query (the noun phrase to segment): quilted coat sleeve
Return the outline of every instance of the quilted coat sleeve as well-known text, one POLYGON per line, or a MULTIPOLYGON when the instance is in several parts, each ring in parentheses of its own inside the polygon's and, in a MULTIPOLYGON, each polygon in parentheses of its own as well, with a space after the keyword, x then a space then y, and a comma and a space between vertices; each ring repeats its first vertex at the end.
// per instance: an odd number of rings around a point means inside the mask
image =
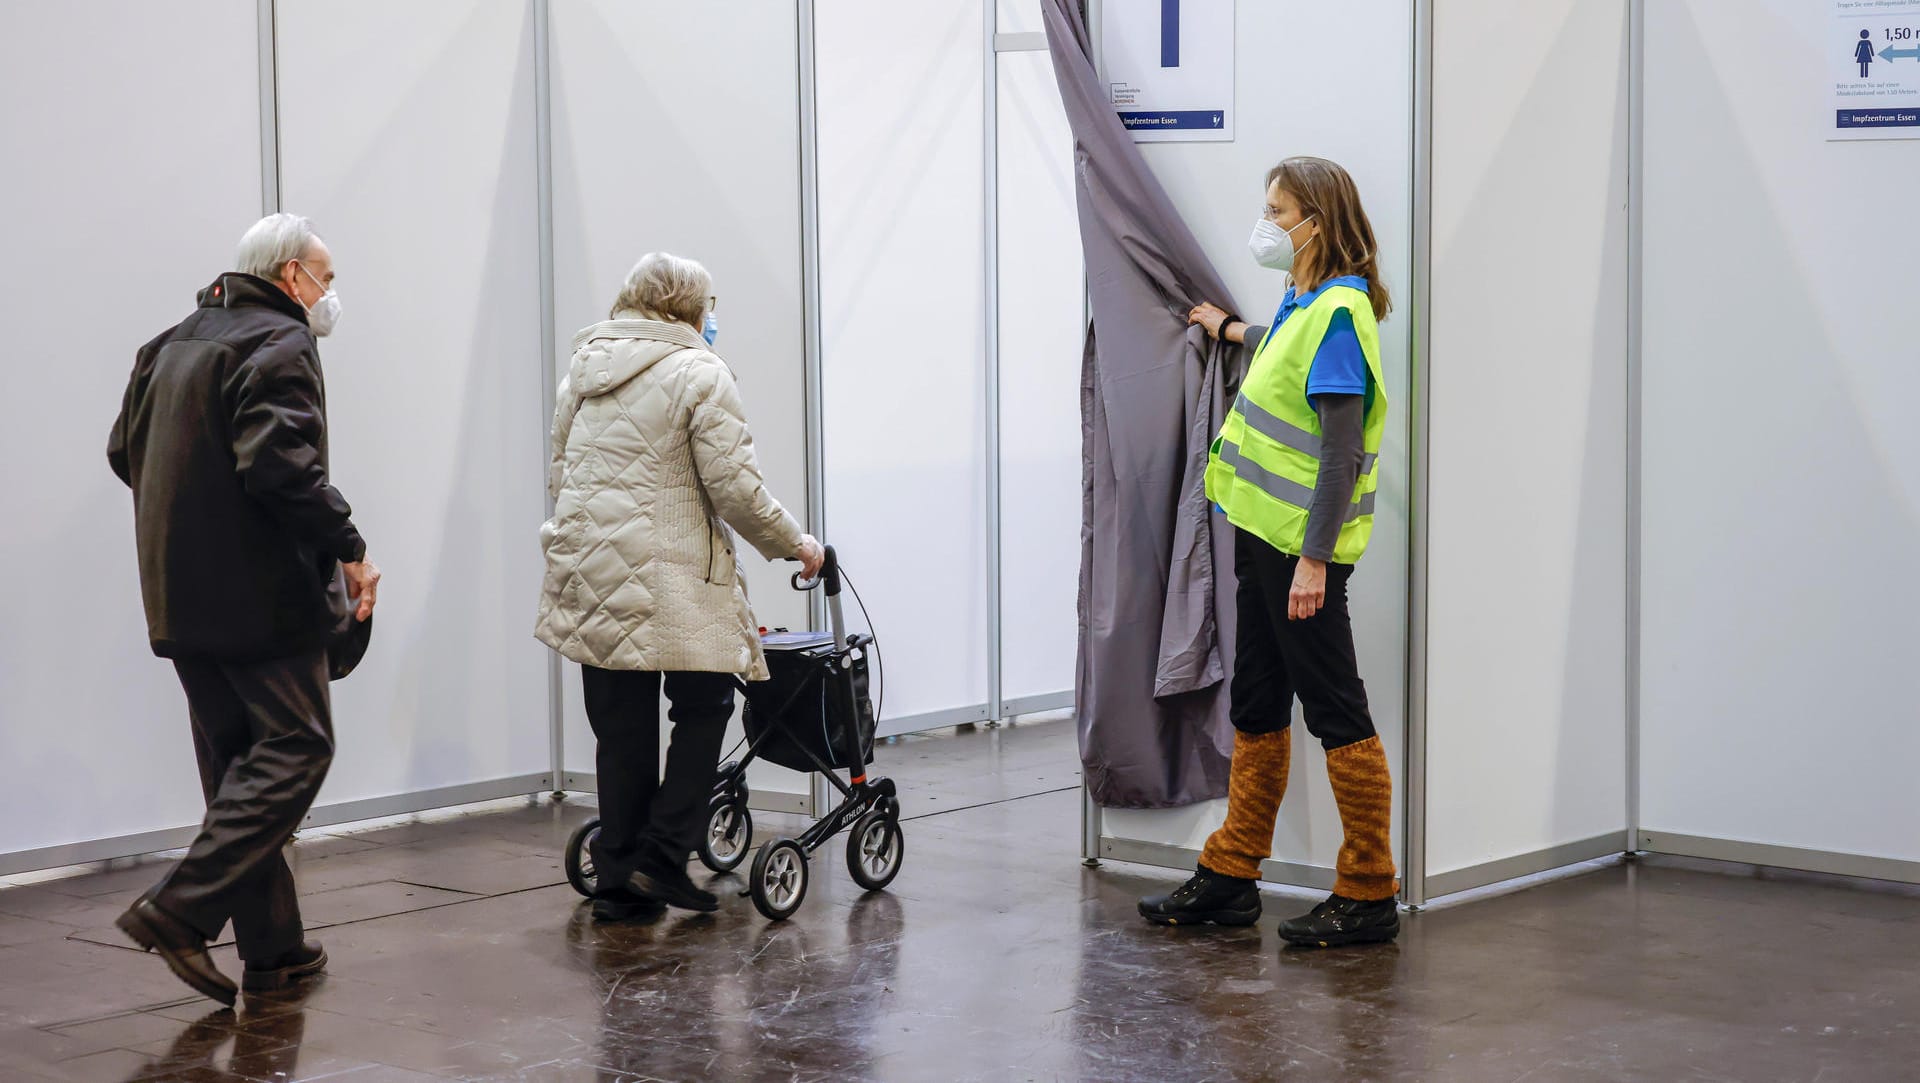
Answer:
POLYGON ((723 363, 710 355, 703 355, 689 365, 685 400, 690 408, 689 426, 693 456, 700 480, 720 517, 769 561, 794 557, 799 553, 802 531, 797 521, 768 490, 758 463, 735 380, 723 363))
POLYGON ((549 496, 557 499, 564 481, 565 465, 565 455, 573 422, 579 406, 579 397, 574 392, 569 378, 563 378, 556 396, 556 408, 551 429, 550 459, 547 484, 549 496))

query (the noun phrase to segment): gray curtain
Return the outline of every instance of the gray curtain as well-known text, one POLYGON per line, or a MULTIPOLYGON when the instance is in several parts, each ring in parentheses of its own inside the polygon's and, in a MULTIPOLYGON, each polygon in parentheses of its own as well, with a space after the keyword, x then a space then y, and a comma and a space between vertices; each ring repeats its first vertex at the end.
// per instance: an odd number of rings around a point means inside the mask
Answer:
POLYGON ((1208 447, 1223 418, 1230 375, 1241 362, 1242 347, 1215 343, 1185 317, 1202 300, 1239 311, 1102 92, 1077 0, 1042 0, 1053 65, 1075 140, 1079 219, 1092 305, 1082 376, 1083 515, 1076 692, 1080 746, 1087 785, 1098 805, 1158 809, 1224 796, 1233 737, 1227 715, 1234 617, 1231 531, 1212 515, 1202 487, 1208 447))

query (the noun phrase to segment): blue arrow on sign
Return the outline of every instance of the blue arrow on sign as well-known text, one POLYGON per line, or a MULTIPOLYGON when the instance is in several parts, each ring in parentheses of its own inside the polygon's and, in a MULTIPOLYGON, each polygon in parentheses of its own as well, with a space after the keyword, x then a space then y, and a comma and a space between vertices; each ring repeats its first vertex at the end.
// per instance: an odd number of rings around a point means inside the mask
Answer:
POLYGON ((1902 58, 1920 59, 1920 44, 1915 47, 1903 50, 1889 47, 1881 51, 1879 55, 1883 60, 1890 60, 1902 58))

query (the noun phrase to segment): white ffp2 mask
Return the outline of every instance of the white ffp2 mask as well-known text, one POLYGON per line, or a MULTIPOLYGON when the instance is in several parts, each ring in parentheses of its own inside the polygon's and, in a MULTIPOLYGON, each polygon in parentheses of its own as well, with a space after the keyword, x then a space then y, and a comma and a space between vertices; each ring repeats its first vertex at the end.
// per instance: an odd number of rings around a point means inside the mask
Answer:
POLYGON ((302 263, 301 270, 313 283, 324 291, 322 296, 311 306, 305 306, 309 317, 310 327, 316 337, 326 337, 334 330, 340 317, 341 303, 336 291, 323 285, 302 263))
MULTIPOLYGON (((1283 230, 1263 215, 1257 222, 1247 244, 1254 258, 1261 266, 1284 272, 1291 270, 1298 251, 1291 240, 1290 231, 1283 230)), ((1295 230, 1311 221, 1310 217, 1295 225, 1295 230)), ((1311 236, 1306 243, 1311 244, 1311 236)))

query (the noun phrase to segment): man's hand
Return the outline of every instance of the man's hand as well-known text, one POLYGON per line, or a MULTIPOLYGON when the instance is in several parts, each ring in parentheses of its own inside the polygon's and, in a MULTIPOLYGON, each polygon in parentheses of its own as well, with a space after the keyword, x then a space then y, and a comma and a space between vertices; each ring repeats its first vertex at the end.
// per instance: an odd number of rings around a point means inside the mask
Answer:
POLYGON ((357 563, 343 563, 342 567, 346 577, 349 598, 358 603, 355 619, 361 622, 369 620, 374 611, 381 572, 371 560, 365 559, 357 563))
POLYGON ((1310 619, 1324 607, 1326 598, 1326 565, 1322 561, 1301 557, 1297 566, 1289 597, 1289 620, 1299 621, 1310 619))
POLYGON ((824 564, 825 556, 824 546, 811 534, 803 534, 798 558, 803 566, 802 570, 803 578, 810 581, 818 578, 824 564))

